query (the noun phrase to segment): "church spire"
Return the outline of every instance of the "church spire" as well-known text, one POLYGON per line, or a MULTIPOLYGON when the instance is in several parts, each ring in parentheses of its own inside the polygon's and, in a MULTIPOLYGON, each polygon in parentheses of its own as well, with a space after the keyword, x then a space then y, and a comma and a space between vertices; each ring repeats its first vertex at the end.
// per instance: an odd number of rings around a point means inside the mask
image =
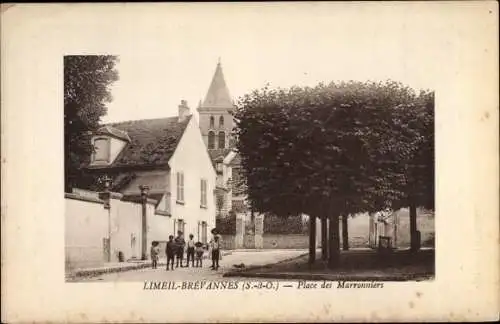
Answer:
POLYGON ((232 108, 233 106, 232 100, 227 86, 224 77, 219 56, 215 72, 206 96, 201 106, 203 108, 232 108))

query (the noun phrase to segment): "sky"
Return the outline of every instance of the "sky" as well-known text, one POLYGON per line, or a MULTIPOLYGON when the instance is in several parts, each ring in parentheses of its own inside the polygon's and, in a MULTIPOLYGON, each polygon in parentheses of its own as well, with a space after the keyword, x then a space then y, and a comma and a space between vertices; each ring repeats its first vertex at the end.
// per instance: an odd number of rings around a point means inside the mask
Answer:
POLYGON ((117 69, 121 78, 111 87, 113 102, 108 105, 108 115, 103 118, 104 122, 166 117, 177 115, 177 107, 181 100, 187 100, 194 114, 199 100, 203 100, 219 59, 231 94, 234 99, 268 83, 272 87, 313 86, 321 82, 345 80, 374 81, 390 79, 402 82, 416 89, 433 89, 436 71, 440 68, 436 62, 443 62, 440 52, 442 37, 432 37, 440 28, 440 18, 433 11, 416 13, 417 5, 394 8, 364 5, 360 7, 354 3, 341 6, 329 5, 310 5, 297 3, 296 6, 260 6, 256 4, 241 5, 237 7, 212 5, 202 9, 187 5, 161 11, 155 14, 135 15, 132 22, 121 27, 124 36, 108 38, 120 59, 117 69))

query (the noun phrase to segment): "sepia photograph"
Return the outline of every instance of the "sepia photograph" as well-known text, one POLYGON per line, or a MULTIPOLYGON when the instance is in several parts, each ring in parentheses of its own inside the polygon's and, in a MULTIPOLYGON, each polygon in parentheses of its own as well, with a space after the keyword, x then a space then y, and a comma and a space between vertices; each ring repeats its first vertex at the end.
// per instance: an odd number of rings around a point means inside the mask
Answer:
POLYGON ((498 274, 492 265, 498 255, 498 210, 494 210, 498 155, 497 116, 498 50, 493 35, 498 32, 498 5, 480 1, 457 3, 332 3, 223 3, 24 5, 2 6, 2 179, 2 268, 9 298, 8 322, 261 322, 456 320, 491 318, 497 300, 498 274))
MULTIPOLYGON (((149 53, 136 49, 135 56, 145 58, 135 62, 120 55, 68 55, 64 57, 65 205, 65 264, 68 280, 124 281, 210 279, 229 277, 320 280, 386 281, 429 280, 434 277, 434 218, 434 92, 423 84, 407 85, 413 76, 406 74, 403 80, 371 79, 379 65, 363 72, 365 78, 339 80, 335 65, 314 58, 317 51, 311 50, 311 56, 288 57, 289 66, 299 65, 298 61, 310 61, 310 71, 298 70, 304 74, 322 71, 322 76, 293 78, 297 71, 287 69, 276 75, 260 73, 253 75, 255 84, 262 84, 262 88, 253 88, 237 65, 224 64, 221 58, 210 60, 219 51, 216 45, 205 48, 206 55, 191 53, 176 63, 179 67, 169 71, 170 62, 155 64, 165 69, 152 69, 154 59, 163 60, 158 54, 148 60, 149 53), (206 86, 175 92, 168 89, 171 79, 198 80, 193 84, 206 86), (225 70, 230 70, 241 93, 237 98, 231 95, 231 78, 226 79, 225 70), (177 93, 195 94, 204 92, 194 106, 177 93), (200 73, 189 67, 191 60, 198 62, 200 73), (286 82, 268 82, 264 74, 286 82)), ((272 52, 259 53, 261 61, 285 50, 277 44, 272 52)), ((243 62, 255 59, 255 54, 245 55, 235 51, 233 55, 243 62)), ((190 40, 182 38, 175 47, 185 48, 190 40)), ((224 40, 227 32, 218 31, 224 40)), ((393 77, 404 74, 396 70, 393 77)))

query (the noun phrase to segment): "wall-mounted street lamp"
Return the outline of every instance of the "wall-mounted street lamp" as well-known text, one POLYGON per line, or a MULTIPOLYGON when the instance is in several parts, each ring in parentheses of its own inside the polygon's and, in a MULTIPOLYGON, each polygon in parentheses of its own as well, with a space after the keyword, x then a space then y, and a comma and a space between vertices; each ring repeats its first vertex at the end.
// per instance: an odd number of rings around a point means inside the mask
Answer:
POLYGON ((141 259, 143 260, 147 260, 147 203, 149 192, 149 187, 145 185, 140 185, 139 187, 141 195, 142 207, 142 248, 141 259))
POLYGON ((110 200, 111 194, 110 189, 112 184, 112 180, 109 176, 105 175, 101 180, 104 185, 104 192, 99 193, 99 198, 103 200, 104 202, 104 208, 108 210, 108 227, 107 248, 107 261, 111 263, 111 209, 110 200))

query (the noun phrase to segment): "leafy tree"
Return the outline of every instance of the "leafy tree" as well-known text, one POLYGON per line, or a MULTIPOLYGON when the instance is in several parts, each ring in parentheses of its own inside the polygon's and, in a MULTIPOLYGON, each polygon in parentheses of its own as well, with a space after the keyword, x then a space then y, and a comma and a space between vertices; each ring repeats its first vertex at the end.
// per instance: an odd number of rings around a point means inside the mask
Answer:
POLYGON ((64 56, 64 130, 65 152, 65 191, 70 192, 73 185, 80 178, 85 176, 80 169, 81 164, 92 154, 92 148, 87 136, 88 132, 96 129, 100 122, 101 117, 107 113, 106 103, 111 102, 112 98, 109 87, 114 82, 118 80, 118 74, 114 67, 118 60, 116 56, 102 55, 91 55, 87 56, 64 56))
POLYGON ((290 215, 287 217, 278 217, 274 215, 270 214, 265 214, 263 222, 264 229, 264 233, 281 234, 301 234, 305 233, 306 228, 303 223, 302 219, 302 215, 290 215))
MULTIPOLYGON (((389 81, 384 83, 343 82, 339 84, 319 85, 313 88, 270 89, 266 87, 245 96, 240 100, 235 117, 237 125, 236 131, 238 139, 237 147, 241 155, 243 171, 245 172, 248 197, 256 211, 273 213, 282 216, 290 214, 305 213, 311 216, 310 236, 313 244, 315 218, 329 218, 329 262, 331 266, 337 265, 339 258, 339 216, 381 210, 396 203, 402 203, 407 195, 407 163, 414 154, 415 138, 421 135, 409 121, 420 116, 415 113, 418 99, 413 90, 399 83, 389 81)), ((310 246, 310 261, 314 261, 315 248, 310 246)))
POLYGON ((216 218, 216 227, 220 234, 234 235, 236 232, 236 214, 234 213, 228 213, 230 214, 226 217, 220 217, 216 218))
POLYGON ((405 167, 405 187, 403 188, 405 195, 398 205, 409 206, 410 217, 411 251, 419 250, 420 242, 417 232, 417 207, 422 207, 428 209, 434 210, 435 198, 435 190, 434 186, 435 172, 434 160, 435 162, 434 125, 434 92, 422 91, 416 101, 415 108, 407 118, 411 128, 417 131, 416 136, 412 136, 410 140, 413 148, 411 153, 403 163, 405 167))

